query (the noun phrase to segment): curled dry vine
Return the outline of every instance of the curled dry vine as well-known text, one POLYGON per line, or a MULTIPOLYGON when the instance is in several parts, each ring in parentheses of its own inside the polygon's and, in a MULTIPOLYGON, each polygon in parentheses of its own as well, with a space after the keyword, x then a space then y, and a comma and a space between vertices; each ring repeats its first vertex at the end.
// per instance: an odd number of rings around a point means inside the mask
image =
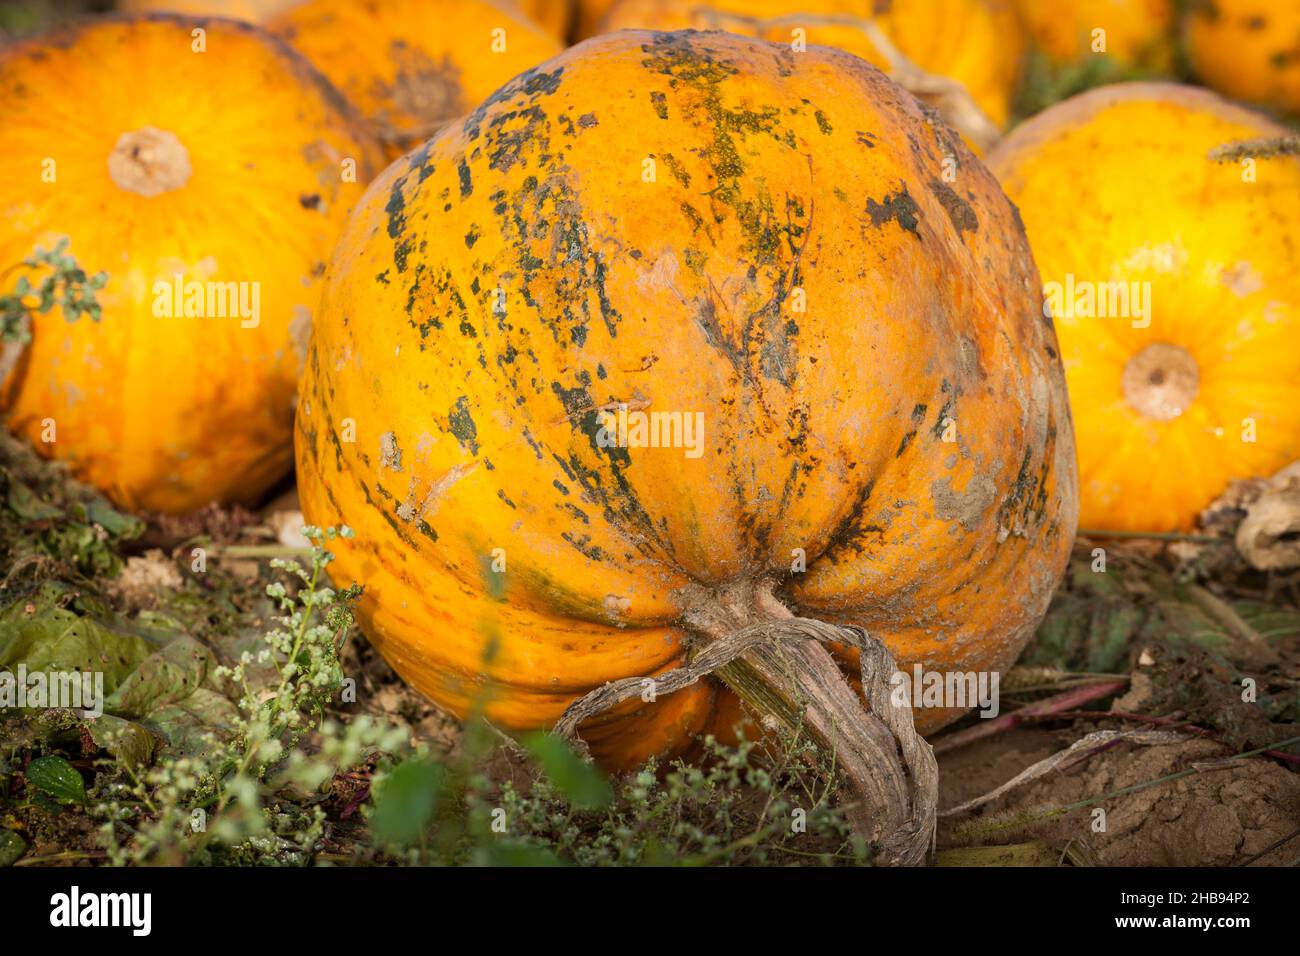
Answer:
MULTIPOLYGON (((895 865, 920 865, 928 859, 934 845, 937 798, 937 764, 932 749, 915 730, 910 707, 893 706, 889 680, 898 667, 883 644, 857 626, 838 626, 791 614, 764 583, 754 587, 740 585, 716 594, 702 588, 689 597, 683 620, 698 642, 685 665, 653 678, 655 694, 677 691, 715 674, 755 711, 791 732, 805 728, 822 748, 833 753, 853 794, 850 817, 858 831, 879 847, 879 862, 895 865), (848 645, 858 651, 864 700, 858 699, 824 644, 848 645)), ((640 676, 607 683, 569 706, 554 727, 555 734, 575 738, 583 722, 643 693, 649 678, 640 676)))

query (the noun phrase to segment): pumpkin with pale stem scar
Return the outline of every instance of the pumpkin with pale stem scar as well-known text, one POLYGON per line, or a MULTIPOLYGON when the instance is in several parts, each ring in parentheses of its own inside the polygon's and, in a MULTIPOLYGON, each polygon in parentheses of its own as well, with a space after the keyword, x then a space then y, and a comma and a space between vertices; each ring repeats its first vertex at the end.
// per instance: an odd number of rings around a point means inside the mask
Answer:
POLYGON ((1209 153, 1228 144, 1286 135, 1285 128, 1196 87, 1138 83, 1100 88, 1058 104, 1019 127, 990 156, 988 162, 1023 215, 1061 341, 1078 437, 1082 522, 1086 528, 1153 531, 1186 530, 1232 479, 1270 475, 1300 456, 1300 207, 1300 162, 1286 155, 1216 162, 1209 153))
POLYGON ((4 147, 0 152, 0 262, 8 268, 67 238, 67 252, 87 274, 106 272, 108 283, 97 295, 103 319, 66 322, 59 306, 34 318, 31 343, 3 383, 9 427, 128 507, 180 513, 215 502, 251 502, 288 471, 296 380, 326 261, 349 208, 383 159, 360 120, 310 65, 278 40, 244 23, 155 15, 84 22, 0 51, 0 97, 5 104, 4 147))

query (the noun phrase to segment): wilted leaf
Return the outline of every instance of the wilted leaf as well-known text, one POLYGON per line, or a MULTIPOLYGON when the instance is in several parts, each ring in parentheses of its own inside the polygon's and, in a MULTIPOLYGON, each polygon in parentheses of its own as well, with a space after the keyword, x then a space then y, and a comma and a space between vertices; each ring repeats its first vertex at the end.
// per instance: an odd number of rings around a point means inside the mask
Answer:
POLYGON ((180 635, 142 661, 119 685, 105 706, 115 713, 141 718, 159 707, 185 700, 197 689, 202 682, 211 661, 211 654, 204 645, 190 637, 180 635))
POLYGON ((25 772, 28 787, 40 791, 59 803, 84 803, 86 798, 84 783, 80 774, 66 759, 56 756, 46 756, 32 760, 25 772))
POLYGON ((112 537, 125 540, 133 539, 143 533, 145 526, 144 522, 137 518, 117 511, 104 499, 96 497, 84 503, 78 502, 71 510, 74 515, 89 523, 99 525, 112 537))
POLYGON ((370 818, 371 828, 377 843, 407 846, 417 843, 428 828, 446 779, 445 767, 432 760, 425 758, 411 758, 400 763, 377 783, 373 794, 374 808, 370 818))
POLYGON ((1094 606, 1089 624, 1084 669, 1093 673, 1110 673, 1123 670, 1131 640, 1138 633, 1148 616, 1143 608, 1121 601, 1110 601, 1094 606))
POLYGON ((18 518, 26 522, 57 519, 63 517, 63 512, 55 506, 44 501, 26 485, 15 478, 9 477, 6 505, 18 518))
POLYGON ((229 699, 209 689, 200 687, 196 689, 182 701, 157 708, 142 719, 143 723, 163 736, 166 741, 165 753, 174 756, 189 756, 201 753, 210 745, 206 736, 213 732, 225 737, 239 716, 238 710, 229 699))
POLYGON ((560 793, 564 795, 573 806, 582 809, 598 809, 606 806, 613 800, 613 791, 607 779, 592 765, 584 761, 557 735, 546 733, 534 733, 525 738, 524 743, 529 752, 540 762, 547 776, 560 793))
POLYGON ((1296 638, 1300 633, 1300 611, 1290 607, 1246 599, 1232 601, 1234 608, 1239 615, 1264 638, 1273 643, 1296 638))
POLYGON ((103 672, 105 693, 111 693, 126 676, 155 649, 150 643, 139 637, 115 631, 91 618, 54 604, 59 598, 59 588, 51 584, 30 599, 15 601, 0 614, 0 667, 15 673, 20 665, 25 665, 28 672, 103 672))

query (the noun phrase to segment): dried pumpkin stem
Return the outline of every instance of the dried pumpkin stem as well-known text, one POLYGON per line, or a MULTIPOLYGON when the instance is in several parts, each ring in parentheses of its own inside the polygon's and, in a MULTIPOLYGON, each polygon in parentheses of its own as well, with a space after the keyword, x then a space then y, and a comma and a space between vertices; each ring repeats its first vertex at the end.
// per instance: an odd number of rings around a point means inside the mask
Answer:
MULTIPOLYGON (((894 865, 924 864, 933 848, 937 800, 937 766, 931 747, 916 733, 910 707, 892 706, 889 679, 897 667, 885 646, 856 627, 842 627, 792 615, 765 587, 740 586, 719 593, 698 589, 708 598, 692 600, 683 618, 687 626, 705 639, 686 665, 654 678, 657 693, 671 694, 712 674, 724 682, 768 723, 773 722, 789 731, 802 727, 826 750, 833 753, 854 796, 848 813, 857 830, 879 847, 878 862, 894 865), (840 643, 859 650, 865 702, 849 685, 824 643, 840 643)), ((642 693, 647 677, 634 677, 606 684, 572 704, 553 728, 555 733, 575 738, 580 723, 642 693)))
POLYGON ((761 18, 716 10, 702 9, 698 13, 709 25, 719 29, 727 29, 729 24, 742 24, 755 32, 786 27, 827 26, 845 27, 858 30, 867 36, 873 46, 887 62, 889 77, 913 95, 934 105, 947 123, 982 150, 989 150, 1000 138, 1001 132, 977 104, 964 85, 953 78, 926 71, 903 54, 874 20, 843 14, 795 13, 772 18, 761 18))
POLYGON ((168 191, 182 188, 188 182, 192 171, 188 152, 175 133, 148 125, 121 135, 107 160, 110 178, 120 188, 145 197, 152 197, 168 191))

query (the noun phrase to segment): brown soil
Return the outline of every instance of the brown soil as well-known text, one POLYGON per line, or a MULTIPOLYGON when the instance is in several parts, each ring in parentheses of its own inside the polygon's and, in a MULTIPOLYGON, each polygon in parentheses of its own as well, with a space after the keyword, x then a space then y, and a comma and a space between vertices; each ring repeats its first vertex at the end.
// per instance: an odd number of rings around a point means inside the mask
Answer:
MULTIPOLYGON (((1191 740, 1168 745, 1142 746, 1122 744, 1034 780, 971 813, 940 820, 939 847, 1003 844, 1040 840, 1063 851, 1073 841, 1099 866, 1226 866, 1243 862, 1300 829, 1300 775, 1265 757, 1250 758, 1102 801, 1105 830, 1094 831, 1093 807, 1085 807, 1038 822, 1023 821, 1030 811, 1061 806, 1150 781, 1198 763, 1221 760, 1226 750, 1211 741, 1191 740)), ((940 811, 995 789, 1023 770, 1081 737, 1090 727, 1075 731, 1019 730, 951 752, 940 758, 940 811)), ((1284 865, 1300 855, 1300 846, 1293 840, 1255 860, 1251 865, 1284 865)))

